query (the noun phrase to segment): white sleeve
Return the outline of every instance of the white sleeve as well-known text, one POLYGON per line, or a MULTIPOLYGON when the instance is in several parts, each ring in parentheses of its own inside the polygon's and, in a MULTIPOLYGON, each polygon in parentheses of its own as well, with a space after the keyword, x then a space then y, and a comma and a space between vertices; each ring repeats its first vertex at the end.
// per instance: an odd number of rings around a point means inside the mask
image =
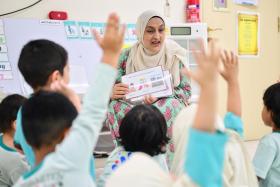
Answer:
POLYGON ((101 62, 97 67, 95 76, 92 82, 94 84, 89 89, 87 93, 84 98, 83 103, 82 109, 78 117, 74 120, 73 125, 68 136, 64 140, 56 149, 53 162, 54 162, 60 165, 62 164, 74 169, 82 170, 86 169, 88 172, 89 164, 89 160, 92 154, 93 149, 97 141, 99 133, 106 115, 110 94, 113 86, 115 82, 117 71, 112 67, 101 62))

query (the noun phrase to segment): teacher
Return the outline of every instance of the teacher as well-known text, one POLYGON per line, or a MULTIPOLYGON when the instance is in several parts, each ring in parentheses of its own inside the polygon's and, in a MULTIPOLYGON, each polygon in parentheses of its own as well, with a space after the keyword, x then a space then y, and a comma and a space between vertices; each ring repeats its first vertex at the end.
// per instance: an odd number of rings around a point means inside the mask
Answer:
MULTIPOLYGON (((121 77, 127 74, 158 66, 162 66, 163 70, 168 70, 172 77, 173 95, 167 97, 159 98, 151 96, 145 96, 143 102, 146 104, 151 104, 157 107, 163 114, 166 120, 168 128, 168 136, 171 137, 172 133, 172 124, 176 116, 180 110, 188 105, 191 94, 191 90, 189 81, 185 76, 181 75, 180 71, 183 67, 183 62, 186 58, 186 50, 180 46, 174 41, 166 39, 165 28, 165 23, 163 18, 159 13, 149 10, 142 13, 138 18, 136 25, 136 33, 138 42, 130 48, 124 50, 120 56, 118 68, 118 76, 112 92, 106 124, 110 129, 114 143, 118 146, 119 128, 121 121, 125 115, 133 106, 131 103, 125 100, 125 96, 128 92, 128 86, 122 83, 121 82, 121 77)), ((172 141, 169 145, 167 150, 174 152, 172 141)))

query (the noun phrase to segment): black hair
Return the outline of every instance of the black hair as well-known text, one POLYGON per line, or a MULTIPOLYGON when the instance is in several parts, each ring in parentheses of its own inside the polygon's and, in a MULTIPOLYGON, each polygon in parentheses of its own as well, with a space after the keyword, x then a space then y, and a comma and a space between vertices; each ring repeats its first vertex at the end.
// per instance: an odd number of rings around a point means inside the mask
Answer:
POLYGON ((263 96, 263 100, 264 104, 268 111, 271 111, 271 116, 272 120, 277 128, 280 128, 280 83, 276 83, 267 88, 263 96))
POLYGON ((29 42, 24 46, 22 50, 19 58, 18 67, 24 78, 27 83, 34 89, 39 88, 37 87, 45 86, 47 82, 49 77, 53 72, 57 70, 63 75, 63 69, 67 64, 68 56, 67 52, 63 47, 58 44, 48 40, 42 39, 34 40, 29 42))
POLYGON ((43 146, 51 145, 61 137, 64 131, 70 128, 74 119, 75 119, 78 113, 74 105, 70 101, 70 100, 63 95, 59 93, 43 91, 39 91, 32 96, 22 107, 22 124, 23 132, 25 136, 28 143, 33 147, 37 149, 41 148, 43 146))
POLYGON ((0 105, 0 132, 5 133, 12 130, 12 122, 16 120, 18 111, 19 109, 24 103, 27 99, 24 97, 20 95, 16 94, 13 94, 8 96, 3 99, 0 105))
POLYGON ((120 137, 119 138, 122 145, 126 151, 135 152, 143 152, 151 156, 157 155, 166 151, 161 148, 168 143, 169 139, 167 136, 167 126, 165 118, 162 114, 155 106, 151 105, 137 105, 128 112, 125 116, 122 121, 119 129, 119 133, 120 137))

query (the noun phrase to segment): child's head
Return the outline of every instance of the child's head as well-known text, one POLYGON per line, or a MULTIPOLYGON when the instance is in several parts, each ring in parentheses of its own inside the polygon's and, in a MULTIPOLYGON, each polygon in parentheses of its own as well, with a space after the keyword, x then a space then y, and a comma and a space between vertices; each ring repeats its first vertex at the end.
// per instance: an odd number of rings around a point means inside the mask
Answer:
POLYGON ((60 143, 71 126, 73 121, 77 115, 77 111, 73 104, 63 95, 59 93, 50 92, 44 91, 39 91, 32 96, 22 107, 22 122, 23 132, 25 136, 28 143, 36 150, 46 147, 50 147, 54 148, 56 144, 60 143))
POLYGON ((18 67, 24 78, 29 85, 35 90, 45 86, 49 84, 54 80, 63 79, 67 84, 69 81, 69 68, 67 64, 68 55, 65 49, 60 45, 48 40, 41 39, 39 40, 34 40, 29 42, 24 46, 22 50, 19 58, 18 67))
POLYGON ((168 142, 170 140, 167 136, 167 125, 164 117, 161 113, 155 106, 151 105, 137 105, 128 112, 122 121, 120 127, 119 131, 121 144, 122 144, 126 151, 137 152, 143 152, 152 156, 165 152, 164 147, 168 142))
POLYGON ((276 83, 267 88, 263 96, 263 100, 264 106, 262 112, 262 118, 265 124, 274 128, 279 129, 280 127, 280 83, 276 83))
POLYGON ((22 96, 17 94, 13 94, 8 96, 3 99, 0 105, 0 132, 3 133, 14 133, 15 131, 15 123, 17 116, 18 111, 21 106, 23 105, 26 100, 26 98, 22 96))

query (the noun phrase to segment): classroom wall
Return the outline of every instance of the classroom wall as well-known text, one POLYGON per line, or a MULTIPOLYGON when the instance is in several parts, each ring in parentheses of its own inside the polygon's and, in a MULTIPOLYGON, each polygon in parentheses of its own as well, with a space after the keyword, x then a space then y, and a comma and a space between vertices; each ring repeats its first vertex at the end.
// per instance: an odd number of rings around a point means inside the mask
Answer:
MULTIPOLYGON (((85 20, 90 21, 105 21, 109 13, 113 11, 117 12, 121 16, 122 21, 127 22, 135 22, 139 14, 143 11, 147 9, 153 9, 163 13, 164 8, 165 0, 120 0, 116 1, 112 0, 44 0, 32 8, 31 8, 20 13, 14 14, 8 17, 14 17, 35 18, 46 19, 49 11, 54 10, 59 10, 68 12, 69 19, 85 20)), ((25 6, 31 4, 37 0, 0 0, 0 14, 6 13, 8 11, 14 10, 25 6)), ((171 7, 171 20, 181 22, 184 20, 184 0, 169 0, 171 7)))
MULTIPOLYGON (((263 125, 261 120, 262 98, 263 93, 266 87, 273 83, 279 78, 280 72, 280 35, 277 31, 277 18, 280 14, 280 4, 279 0, 273 0, 259 1, 259 7, 252 8, 248 7, 240 6, 233 4, 232 0, 228 0, 229 8, 229 12, 214 12, 212 6, 212 0, 201 0, 202 4, 201 12, 203 21, 208 23, 211 28, 218 28, 223 29, 210 33, 210 37, 218 38, 222 46, 231 50, 235 50, 236 44, 236 10, 260 12, 261 22, 261 35, 260 39, 261 43, 261 52, 259 58, 240 59, 240 77, 242 96, 243 117, 245 124, 245 139, 256 139, 262 136, 270 130, 263 125)), ((33 18, 46 19, 49 11, 54 10, 60 10, 67 11, 70 19, 93 21, 105 21, 108 14, 112 11, 118 12, 123 22, 135 22, 139 14, 146 9, 153 9, 163 13, 165 0, 143 0, 139 1, 131 0, 117 0, 119 1, 105 0, 44 0, 36 6, 22 12, 5 17, 24 18, 33 18)), ((175 22, 184 22, 184 0, 169 0, 171 6, 170 17, 170 21, 175 22)), ((0 14, 20 8, 27 5, 31 4, 36 0, 0 0, 0 14)), ((220 80, 221 84, 220 89, 220 98, 219 109, 221 113, 225 113, 226 93, 226 86, 222 80, 220 80)))
MULTIPOLYGON (((260 54, 259 58, 254 58, 240 59, 240 74, 241 92, 242 100, 243 118, 245 125, 245 139, 255 139, 259 138, 271 130, 263 125, 261 118, 261 112, 263 104, 262 101, 262 97, 265 89, 270 85, 276 82, 279 77, 280 73, 280 34, 277 29, 277 18, 280 14, 280 0, 259 0, 259 7, 254 7, 242 6, 234 4, 232 0, 228 0, 229 6, 229 10, 226 12, 214 12, 212 6, 212 0, 203 0, 203 20, 208 23, 208 26, 214 29, 216 28, 221 29, 214 32, 209 33, 210 37, 218 38, 222 46, 223 46, 227 49, 236 50, 236 15, 237 11, 251 11, 260 13, 260 54)), ((220 89, 220 99, 219 108, 221 112, 225 112, 226 92, 227 88, 222 80, 219 81, 221 82, 220 89)))

